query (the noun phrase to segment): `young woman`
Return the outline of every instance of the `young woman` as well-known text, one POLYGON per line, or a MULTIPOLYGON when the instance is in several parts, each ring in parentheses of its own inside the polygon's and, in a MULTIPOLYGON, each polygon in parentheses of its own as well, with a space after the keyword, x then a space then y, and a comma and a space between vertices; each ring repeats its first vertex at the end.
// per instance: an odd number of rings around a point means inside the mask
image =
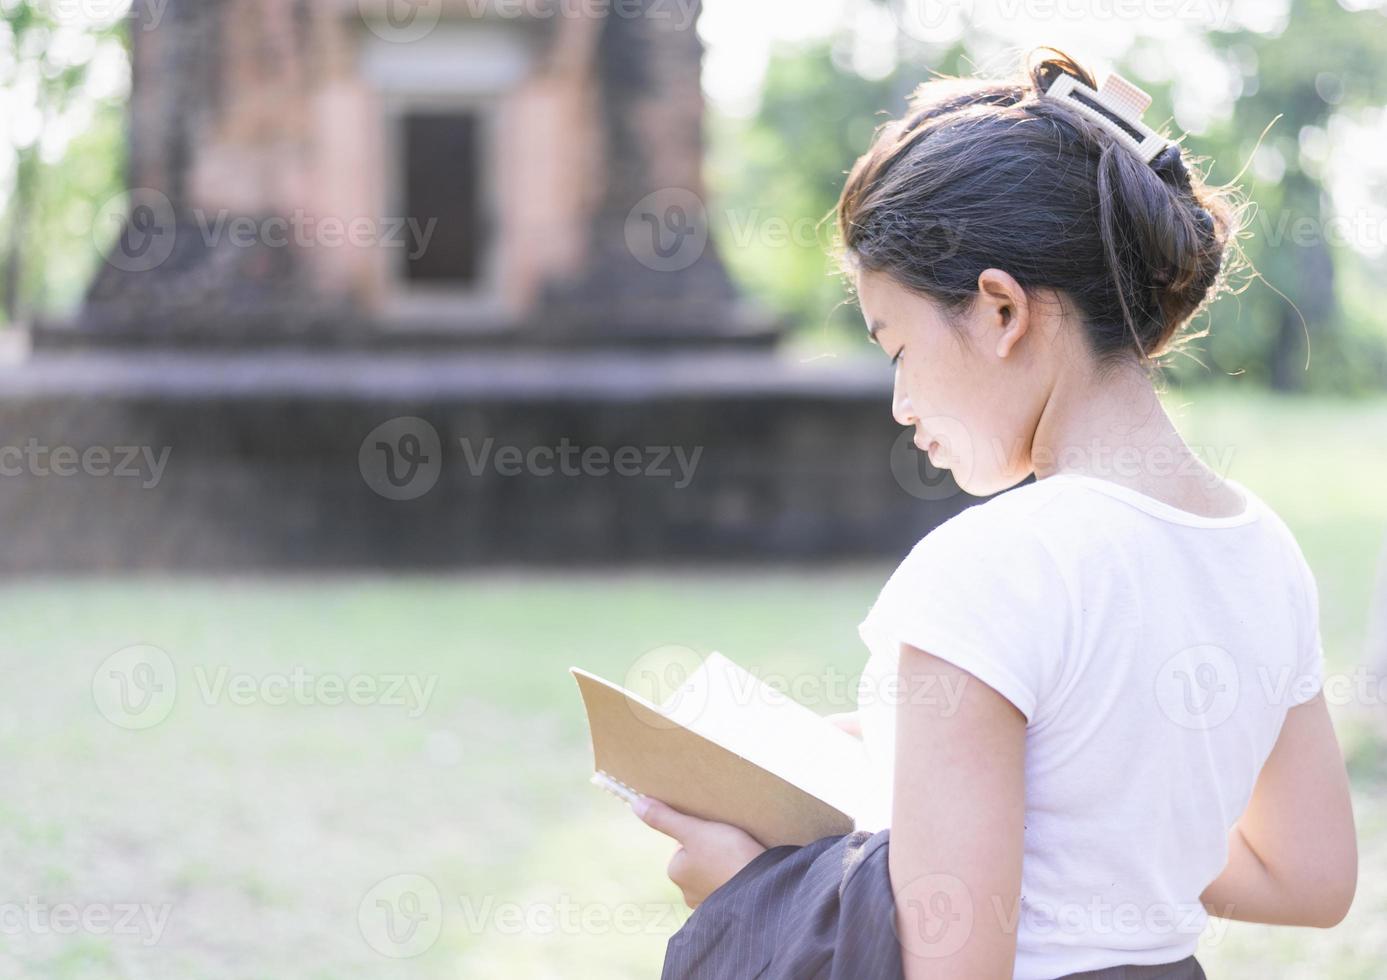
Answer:
MULTIPOLYGON (((1320 688, 1322 668, 1315 581, 1290 531, 1253 492, 1209 469, 1180 437, 1158 400, 1149 369, 1227 280, 1239 212, 1227 190, 1205 186, 1173 143, 1149 159, 1119 133, 1121 116, 1098 118, 1050 92, 1061 74, 1098 88, 1073 59, 1047 48, 1022 78, 1004 83, 943 78, 920 86, 904 119, 886 125, 851 172, 837 208, 844 257, 871 336, 895 365, 894 415, 936 465, 950 467, 963 490, 985 496, 1036 479, 965 511, 923 538, 891 577, 859 630, 870 651, 854 720, 878 769, 870 825, 890 828, 889 871, 906 978, 1053 978, 1114 967, 1176 964, 1165 976, 1202 976, 1192 956, 1208 915, 1277 924, 1331 927, 1345 916, 1355 890, 1357 855, 1345 768, 1320 688)), ((763 851, 744 832, 645 801, 643 819, 681 841, 668 872, 694 906, 763 851)))

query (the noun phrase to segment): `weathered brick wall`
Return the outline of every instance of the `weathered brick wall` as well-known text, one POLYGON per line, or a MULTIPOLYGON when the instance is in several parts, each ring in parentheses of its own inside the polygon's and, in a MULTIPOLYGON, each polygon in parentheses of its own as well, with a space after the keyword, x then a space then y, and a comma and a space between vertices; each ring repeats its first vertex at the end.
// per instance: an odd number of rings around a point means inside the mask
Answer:
MULTIPOLYGON (((600 4, 556 3, 554 16, 517 15, 542 5, 451 0, 425 6, 430 30, 397 36, 382 25, 392 0, 350 0, 171 0, 157 27, 131 30, 135 72, 130 111, 130 186, 144 223, 156 223, 168 257, 114 253, 91 290, 82 321, 97 342, 128 334, 171 338, 221 333, 311 335, 340 323, 344 331, 396 328, 391 269, 399 251, 382 244, 398 212, 390 111, 402 95, 380 76, 417 61, 441 65, 496 50, 526 61, 522 74, 488 99, 495 129, 485 152, 497 308, 460 328, 556 338, 696 334, 733 337, 772 328, 762 317, 749 322, 712 243, 678 266, 655 268, 632 253, 627 234, 634 208, 654 194, 655 217, 664 217, 665 194, 691 195, 702 203, 703 101, 700 85, 702 47, 693 20, 654 0, 622 0, 619 16, 600 4), (365 221, 373 228, 365 244, 283 229, 286 220, 311 228, 365 221), (237 220, 292 240, 231 242, 237 220)), ((447 99, 451 82, 440 69, 436 92, 408 96, 447 99)), ((430 326, 447 329, 452 312, 430 326)), ((697 206, 689 219, 707 224, 697 206)))

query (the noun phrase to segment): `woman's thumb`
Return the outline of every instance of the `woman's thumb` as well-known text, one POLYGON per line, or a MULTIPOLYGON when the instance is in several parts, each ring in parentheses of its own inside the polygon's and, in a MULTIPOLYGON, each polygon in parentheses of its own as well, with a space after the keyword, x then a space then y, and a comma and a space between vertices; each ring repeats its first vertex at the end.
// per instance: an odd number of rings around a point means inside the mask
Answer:
POLYGON ((698 820, 682 813, 662 802, 647 796, 639 796, 632 804, 632 809, 645 823, 658 831, 682 842, 698 820))

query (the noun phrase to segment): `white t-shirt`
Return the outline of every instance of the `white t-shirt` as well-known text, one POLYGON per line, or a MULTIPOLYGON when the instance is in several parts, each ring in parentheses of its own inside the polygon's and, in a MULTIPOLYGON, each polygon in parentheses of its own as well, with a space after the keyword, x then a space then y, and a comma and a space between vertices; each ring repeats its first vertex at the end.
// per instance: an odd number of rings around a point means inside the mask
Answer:
MULTIPOLYGON (((857 826, 872 830, 890 826, 899 650, 903 642, 959 666, 1006 697, 1026 718, 1024 872, 1019 910, 985 902, 973 915, 998 915, 1018 932, 1015 978, 1037 980, 1117 965, 1173 962, 1193 953, 1207 918, 1198 897, 1227 864, 1227 833, 1239 818, 1290 707, 1310 699, 1321 687, 1322 665, 1315 580, 1293 537, 1280 518, 1242 484, 1226 480, 1248 504, 1236 517, 1203 518, 1096 476, 1060 474, 1005 492, 954 517, 924 537, 893 574, 858 630, 870 651, 858 694, 863 737, 873 767, 871 799, 857 826)), ((960 693, 939 690, 941 702, 960 693)))

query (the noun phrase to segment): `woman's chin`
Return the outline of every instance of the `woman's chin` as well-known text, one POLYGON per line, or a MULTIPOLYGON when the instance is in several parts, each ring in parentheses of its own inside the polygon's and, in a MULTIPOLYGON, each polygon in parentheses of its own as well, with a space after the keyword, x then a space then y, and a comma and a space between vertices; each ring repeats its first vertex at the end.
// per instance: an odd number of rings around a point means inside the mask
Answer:
POLYGON ((980 473, 974 472, 963 472, 955 470, 953 474, 955 482, 963 492, 976 497, 988 497, 1009 489, 1023 482, 1028 474, 1023 473, 999 472, 980 473))
POLYGON ((956 484, 963 492, 976 497, 987 497, 1009 488, 1017 481, 1008 479, 1008 474, 992 471, 983 471, 966 461, 943 459, 937 464, 942 468, 950 469, 956 484))

